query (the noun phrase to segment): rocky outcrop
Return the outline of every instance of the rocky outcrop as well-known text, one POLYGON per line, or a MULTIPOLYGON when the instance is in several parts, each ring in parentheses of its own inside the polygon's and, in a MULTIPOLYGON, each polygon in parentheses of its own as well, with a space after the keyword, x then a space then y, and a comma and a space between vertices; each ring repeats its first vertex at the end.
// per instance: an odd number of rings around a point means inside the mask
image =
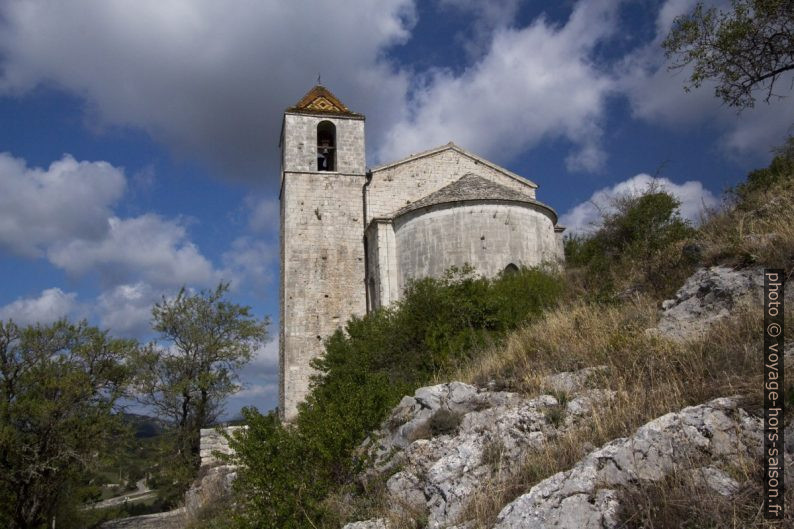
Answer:
POLYGON ((390 529, 387 523, 384 519, 376 519, 372 520, 350 523, 345 525, 343 529, 390 529))
MULTIPOLYGON (((600 388, 609 371, 602 366, 547 376, 542 385, 550 394, 528 399, 515 393, 491 391, 456 382, 421 388, 401 401, 381 427, 362 445, 361 454, 368 458, 369 469, 360 476, 363 481, 385 479, 387 500, 397 515, 427 520, 427 529, 471 529, 476 524, 466 518, 466 506, 482 484, 509 480, 517 469, 502 462, 516 462, 592 415, 593 408, 610 403, 616 393, 600 388)), ((492 529, 545 528, 610 528, 618 526, 622 497, 644 484, 653 484, 674 474, 686 476, 696 486, 730 498, 744 487, 726 470, 741 457, 757 460, 761 452, 762 420, 741 407, 741 397, 717 399, 651 420, 629 437, 616 439, 592 451, 566 472, 560 472, 540 482, 502 509, 492 529)), ((659 326, 649 331, 670 339, 685 340, 702 335, 714 323, 730 315, 734 308, 745 300, 760 306, 764 272, 759 268, 740 270, 715 267, 697 271, 671 300, 664 302, 659 326)), ((786 486, 794 486, 794 423, 786 428, 786 486)), ((387 520, 375 519, 346 525, 344 529, 389 529, 387 520)), ((788 346, 785 357, 790 358, 794 348, 788 346)))
POLYGON ((389 503, 408 514, 420 513, 428 519, 427 528, 450 527, 461 515, 469 500, 484 481, 496 482, 509 480, 515 468, 502 462, 519 461, 530 450, 535 450, 573 426, 596 406, 606 403, 614 397, 613 391, 585 388, 584 383, 591 376, 590 372, 571 377, 565 388, 576 390, 569 395, 563 392, 528 399, 514 393, 481 390, 467 384, 456 382, 421 388, 412 396, 404 398, 379 430, 362 446, 362 452, 369 458, 370 470, 360 476, 362 480, 385 479, 389 503))
POLYGON ((662 315, 656 330, 660 335, 674 339, 687 339, 705 333, 712 324, 729 315, 731 311, 742 299, 747 297, 760 306, 762 300, 763 270, 759 268, 752 268, 737 270, 725 267, 713 267, 696 271, 677 292, 675 298, 664 302, 662 315))
POLYGON ((699 475, 704 484, 719 493, 729 495, 738 488, 738 484, 715 465, 728 463, 741 457, 757 458, 761 451, 761 419, 750 415, 741 408, 737 398, 720 398, 703 405, 686 408, 680 412, 667 414, 642 426, 631 437, 617 439, 592 452, 570 470, 556 474, 534 486, 531 490, 506 506, 500 513, 494 529, 516 529, 530 527, 548 527, 576 529, 601 529, 617 527, 621 490, 637 486, 640 482, 659 481, 678 469, 703 461, 707 464, 691 471, 699 475))

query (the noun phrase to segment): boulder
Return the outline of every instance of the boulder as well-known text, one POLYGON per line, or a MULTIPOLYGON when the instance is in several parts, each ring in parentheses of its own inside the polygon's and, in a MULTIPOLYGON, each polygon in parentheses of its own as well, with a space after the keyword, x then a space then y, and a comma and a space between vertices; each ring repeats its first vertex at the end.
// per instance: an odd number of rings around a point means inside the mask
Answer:
MULTIPOLYGON (((703 405, 686 408, 676 413, 669 413, 642 426, 630 437, 611 441, 587 456, 568 471, 558 473, 540 482, 529 491, 509 504, 500 512, 494 529, 514 529, 530 527, 541 527, 597 529, 617 527, 619 502, 621 490, 633 487, 642 482, 659 481, 694 459, 703 458, 713 464, 720 461, 729 461, 741 456, 758 457, 762 447, 762 419, 750 415, 740 408, 738 398, 720 398, 703 405)), ((712 487, 729 494, 735 484, 719 471, 702 471, 703 478, 712 487)))
POLYGON ((661 335, 673 339, 684 340, 705 333, 712 324, 729 315, 734 306, 743 298, 747 297, 760 305, 762 300, 763 270, 759 268, 752 268, 737 270, 725 267, 701 268, 693 274, 677 292, 674 299, 664 301, 662 306, 663 312, 656 331, 661 335))

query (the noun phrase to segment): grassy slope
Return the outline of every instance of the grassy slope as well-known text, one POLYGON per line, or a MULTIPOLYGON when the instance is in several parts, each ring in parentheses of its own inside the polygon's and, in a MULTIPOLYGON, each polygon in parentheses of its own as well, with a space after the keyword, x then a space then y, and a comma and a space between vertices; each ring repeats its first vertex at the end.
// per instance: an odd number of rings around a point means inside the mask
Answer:
MULTIPOLYGON (((501 507, 542 479, 570 467, 591 449, 617 437, 628 435, 639 426, 660 415, 719 396, 745 394, 748 409, 760 409, 760 312, 755 306, 738 306, 731 317, 714 327, 705 338, 681 344, 662 339, 644 331, 656 324, 661 300, 675 290, 695 267, 722 263, 735 266, 760 265, 784 268, 791 276, 794 260, 794 150, 791 146, 768 168, 751 174, 748 182, 729 193, 726 206, 709 214, 699 229, 657 249, 632 242, 628 250, 644 253, 645 259, 626 258, 631 252, 614 252, 597 270, 600 275, 594 282, 586 266, 570 267, 566 274, 572 292, 562 304, 475 354, 436 381, 456 379, 480 385, 490 383, 531 396, 546 392, 541 381, 544 374, 606 364, 610 370, 601 385, 618 391, 619 399, 596 412, 580 429, 522 460, 520 476, 507 486, 485 483, 468 510, 480 527, 488 527, 501 507), (616 296, 593 295, 592 286, 606 279, 616 296), (691 256, 680 257, 687 246, 691 256)), ((665 484, 633 492, 623 517, 630 527, 680 527, 683 520, 694 520, 692 527, 760 526, 759 513, 760 483, 758 461, 737 461, 727 471, 748 485, 733 499, 715 498, 679 476, 672 476, 665 484)), ((336 524, 296 523, 295 527, 339 527, 338 521, 388 515, 388 506, 350 483, 324 500, 326 508, 336 512, 336 524)), ((194 527, 221 527, 229 514, 222 509, 194 527)), ((789 505, 794 499, 794 491, 789 490, 789 505)))

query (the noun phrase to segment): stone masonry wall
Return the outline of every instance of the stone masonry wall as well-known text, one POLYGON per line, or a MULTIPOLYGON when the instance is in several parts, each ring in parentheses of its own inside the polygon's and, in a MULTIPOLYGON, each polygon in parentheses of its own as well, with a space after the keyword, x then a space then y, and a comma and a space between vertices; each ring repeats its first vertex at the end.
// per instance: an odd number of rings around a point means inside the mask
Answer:
POLYGON ((375 221, 370 224, 366 233, 367 241, 367 262, 369 306, 373 310, 383 306, 387 306, 393 301, 399 298, 399 287, 397 269, 397 254, 394 230, 390 221, 375 221))
POLYGON ((456 150, 453 146, 427 156, 423 156, 392 166, 373 170, 372 179, 367 188, 367 221, 380 217, 385 217, 408 204, 426 196, 457 180, 468 173, 472 173, 510 188, 535 199, 535 192, 532 187, 507 175, 456 150))
POLYGON ((531 267, 545 262, 556 263, 562 259, 551 219, 544 213, 526 205, 490 203, 451 206, 442 204, 397 218, 394 222, 396 241, 400 292, 404 288, 408 279, 442 275, 449 267, 470 264, 481 274, 491 277, 503 270, 508 264, 531 267))
POLYGON ((286 420, 291 420, 297 412, 297 406, 307 396, 311 373, 310 360, 323 353, 323 341, 353 315, 363 315, 366 311, 366 301, 363 236, 364 120, 338 117, 295 115, 286 114, 285 119, 283 177, 281 195, 281 272, 280 365, 281 369, 280 414, 286 420), (316 172, 316 125, 327 118, 335 124, 337 132, 337 172, 316 172))
MULTIPOLYGON (((286 113, 284 117, 283 162, 283 170, 297 172, 317 172, 317 125, 322 121, 331 121, 336 126, 336 144, 337 172, 363 175, 365 171, 364 138, 364 118, 341 118, 332 116, 297 114, 286 113)), ((361 208, 361 192, 359 188, 358 203, 361 208)))

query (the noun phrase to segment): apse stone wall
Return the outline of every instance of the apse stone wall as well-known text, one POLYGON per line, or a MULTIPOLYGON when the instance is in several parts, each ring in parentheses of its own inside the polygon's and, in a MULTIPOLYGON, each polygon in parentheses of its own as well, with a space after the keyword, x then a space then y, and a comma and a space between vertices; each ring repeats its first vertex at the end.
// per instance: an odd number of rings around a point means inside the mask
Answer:
POLYGON ((480 274, 493 277, 511 263, 519 267, 539 265, 545 262, 559 263, 563 257, 550 215, 537 208, 526 204, 512 203, 465 203, 461 205, 443 204, 411 212, 395 219, 393 225, 396 240, 399 284, 401 292, 409 278, 438 277, 451 266, 463 266, 466 262, 475 267, 480 274))

